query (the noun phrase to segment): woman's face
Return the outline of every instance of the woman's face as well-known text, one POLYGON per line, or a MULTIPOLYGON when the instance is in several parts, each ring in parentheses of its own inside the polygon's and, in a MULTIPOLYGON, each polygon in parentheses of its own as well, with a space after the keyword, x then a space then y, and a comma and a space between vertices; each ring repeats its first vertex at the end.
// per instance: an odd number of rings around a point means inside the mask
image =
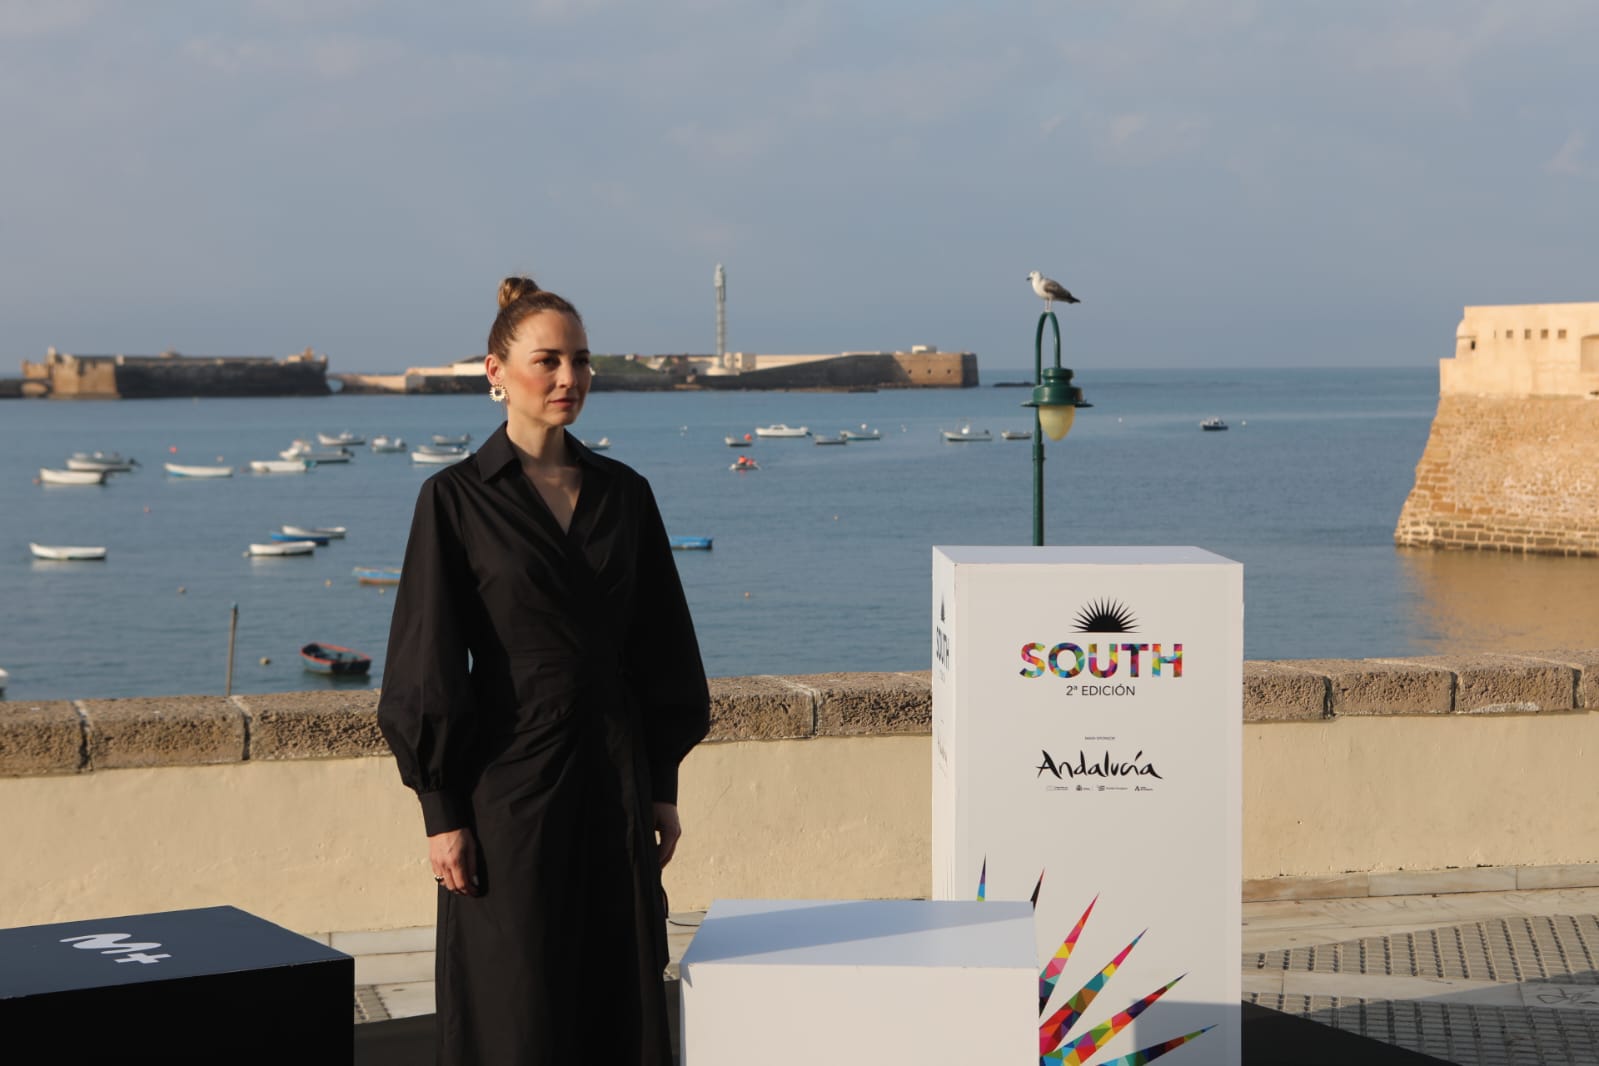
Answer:
POLYGON ((560 427, 572 424, 581 412, 591 380, 590 354, 585 331, 576 318, 557 311, 540 311, 526 317, 515 331, 506 359, 490 354, 485 363, 490 382, 505 386, 508 417, 546 427, 560 427))

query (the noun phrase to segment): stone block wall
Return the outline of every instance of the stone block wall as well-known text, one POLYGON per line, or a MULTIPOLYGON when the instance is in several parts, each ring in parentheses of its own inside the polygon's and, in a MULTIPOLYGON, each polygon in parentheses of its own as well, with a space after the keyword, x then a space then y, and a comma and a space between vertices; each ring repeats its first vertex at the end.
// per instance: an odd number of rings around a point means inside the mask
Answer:
POLYGON ((1404 505, 1395 532, 1395 542, 1402 546, 1599 556, 1599 399, 1568 396, 1474 396, 1442 395, 1413 487, 1404 505))

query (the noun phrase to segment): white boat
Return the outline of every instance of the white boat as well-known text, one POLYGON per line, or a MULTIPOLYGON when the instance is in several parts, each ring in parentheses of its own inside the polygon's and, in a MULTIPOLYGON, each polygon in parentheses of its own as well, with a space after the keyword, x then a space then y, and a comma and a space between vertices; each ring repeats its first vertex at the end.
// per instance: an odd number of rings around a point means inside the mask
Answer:
POLYGON ((874 428, 869 428, 864 422, 858 430, 845 429, 840 432, 839 436, 847 440, 856 441, 875 441, 881 439, 881 432, 874 428))
POLYGON ((0 697, 3 697, 7 683, 9 679, 9 675, 7 671, 0 669, 0 697))
POLYGON ((608 437, 602 437, 597 441, 593 442, 585 441, 581 442, 592 451, 607 451, 610 447, 610 443, 608 437))
POLYGON ((1201 429, 1205 431, 1225 431, 1230 427, 1219 417, 1212 417, 1204 420, 1199 424, 1201 429))
POLYGON ((284 460, 300 460, 314 465, 336 463, 348 463, 353 455, 346 449, 318 449, 310 447, 306 442, 297 440, 291 447, 280 452, 280 457, 284 460))
POLYGON ((946 430, 942 431, 943 440, 947 442, 989 442, 994 438, 988 429, 974 429, 969 423, 964 425, 958 430, 946 430))
POLYGON ((316 546, 314 541, 305 540, 250 544, 246 554, 250 556, 292 556, 312 554, 316 546))
POLYGON ((432 441, 434 445, 445 446, 464 447, 471 441, 471 434, 454 435, 432 434, 432 441))
POLYGON ((233 466, 188 465, 169 463, 165 463, 164 468, 168 475, 175 477, 196 478, 228 478, 233 476, 235 470, 233 466))
POLYGON ((382 436, 374 437, 370 445, 371 450, 376 453, 398 453, 406 450, 406 444, 403 438, 382 436))
POLYGON ((105 560, 108 548, 101 546, 52 546, 29 542, 30 551, 36 558, 60 561, 78 561, 105 560))
POLYGON ((813 443, 817 445, 844 445, 849 443, 849 438, 841 435, 836 437, 822 436, 817 436, 813 438, 813 443))
POLYGON ((342 539, 346 537, 347 527, 303 527, 291 525, 283 525, 280 530, 285 535, 310 538, 320 537, 330 539, 342 539))
POLYGON ((416 447, 413 451, 433 455, 457 455, 464 454, 466 450, 464 446, 441 446, 424 444, 416 447))
POLYGON ((265 474, 297 474, 306 472, 309 464, 303 459, 281 459, 277 460, 256 460, 248 462, 252 473, 265 474))
POLYGON ((66 463, 68 470, 81 471, 130 472, 136 464, 134 460, 126 458, 115 452, 96 452, 89 453, 79 452, 69 457, 66 463))
POLYGON ((1001 434, 1002 439, 1006 440, 1023 441, 1028 441, 1032 439, 1032 432, 1024 430, 1004 430, 1001 434))
POLYGON ((464 449, 460 450, 440 452, 436 451, 424 451, 419 449, 412 451, 410 457, 413 463, 437 465, 447 465, 464 459, 468 454, 464 449))
POLYGON ((105 471, 90 471, 60 470, 48 468, 39 468, 39 479, 41 483, 49 485, 103 485, 107 476, 105 471))
POLYGON ((753 440, 750 434, 745 434, 741 437, 729 435, 724 438, 727 446, 732 447, 751 447, 753 440))
POLYGON ((365 437, 346 431, 335 435, 331 435, 319 432, 316 434, 318 442, 325 447, 336 448, 366 444, 365 437))
POLYGON ((756 427, 754 431, 756 436, 764 438, 800 438, 808 436, 810 431, 806 426, 792 427, 781 423, 763 427, 756 427))

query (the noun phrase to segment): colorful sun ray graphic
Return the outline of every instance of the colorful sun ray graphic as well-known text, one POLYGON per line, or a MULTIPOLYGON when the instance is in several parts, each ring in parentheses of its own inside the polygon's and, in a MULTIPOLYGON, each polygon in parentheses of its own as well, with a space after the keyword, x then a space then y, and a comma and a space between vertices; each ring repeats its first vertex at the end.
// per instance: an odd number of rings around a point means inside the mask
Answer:
MULTIPOLYGON (((1201 1037, 1216 1026, 1211 1025, 1145 1047, 1109 1060, 1091 1061, 1100 1050, 1187 975, 1180 975, 1071 1041, 1065 1038, 1147 932, 1142 931, 1095 974, 1056 1012, 1040 1024, 1040 1066, 1143 1066, 1201 1037)), ((1039 1008, 1042 1015, 1098 900, 1096 895, 1039 976, 1039 1008)), ((985 901, 987 865, 985 856, 979 878, 977 900, 985 901)), ((1042 872, 1032 895, 1032 906, 1036 909, 1043 878, 1042 872)))

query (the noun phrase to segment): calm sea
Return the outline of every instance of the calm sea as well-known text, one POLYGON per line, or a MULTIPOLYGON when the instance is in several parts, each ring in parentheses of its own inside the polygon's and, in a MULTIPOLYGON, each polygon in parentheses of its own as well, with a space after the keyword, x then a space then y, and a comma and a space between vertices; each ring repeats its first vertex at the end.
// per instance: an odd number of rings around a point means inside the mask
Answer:
MULTIPOLYGON (((0 666, 11 673, 10 700, 222 692, 231 604, 239 605, 235 692, 297 690, 332 683, 304 672, 296 650, 312 639, 354 647, 374 656, 373 685, 380 677, 393 592, 357 585, 351 567, 399 565, 416 488, 432 469, 360 449, 354 462, 290 476, 201 481, 166 478, 162 461, 246 464, 320 431, 400 434, 413 444, 436 432, 490 434, 498 409, 481 397, 332 397, 320 399, 219 399, 82 403, 16 401, 0 404, 0 666), (35 485, 39 466, 61 466, 73 450, 120 450, 144 465, 98 489, 35 485), (246 559, 245 548, 285 523, 348 526, 349 536, 307 558, 246 559), (27 542, 108 546, 105 563, 50 563, 31 559, 27 542)), ((1250 658, 1369 657, 1466 650, 1599 646, 1599 623, 1586 608, 1599 592, 1599 561, 1396 550, 1390 537, 1436 408, 1436 370, 1088 371, 1077 376, 1095 407, 1081 412, 1069 438, 1047 448, 1047 542, 1054 544, 1194 544, 1245 563, 1246 653, 1250 658), (1229 421, 1228 433, 1201 433, 1198 421, 1215 414, 1229 421)), ((676 554, 712 675, 928 668, 930 547, 1031 542, 1030 444, 998 440, 1001 429, 1030 427, 1025 389, 985 387, 951 392, 594 394, 577 429, 652 479, 671 533, 714 536, 714 551, 676 554), (829 433, 866 424, 883 431, 882 441, 821 448, 806 440, 761 440, 745 452, 726 448, 723 439, 775 421, 829 433), (945 445, 938 432, 967 422, 994 431, 993 443, 945 445), (759 472, 730 472, 737 454, 754 456, 759 472)), ((986 380, 1020 379, 1026 372, 988 371, 986 380)))

